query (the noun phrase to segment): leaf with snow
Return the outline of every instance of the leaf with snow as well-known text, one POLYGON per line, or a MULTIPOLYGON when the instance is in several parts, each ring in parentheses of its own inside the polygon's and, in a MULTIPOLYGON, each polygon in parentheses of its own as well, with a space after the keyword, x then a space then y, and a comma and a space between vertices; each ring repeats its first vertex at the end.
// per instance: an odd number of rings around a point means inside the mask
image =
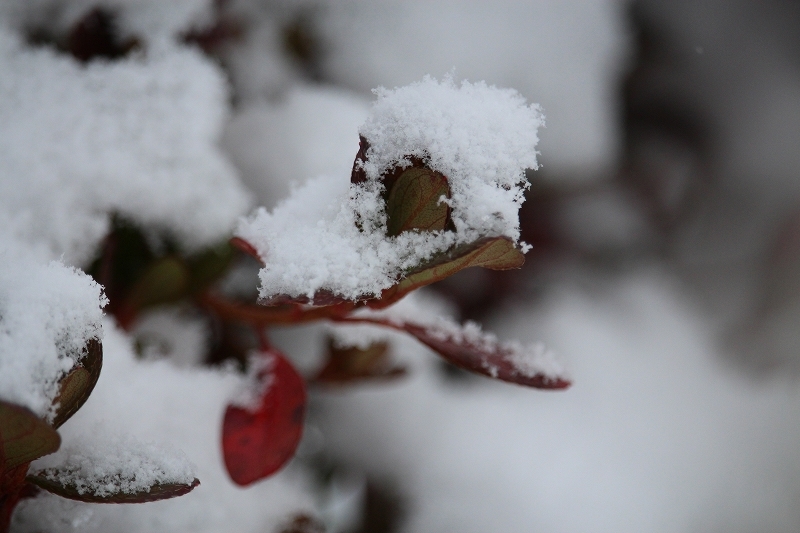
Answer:
MULTIPOLYGON (((78 480, 73 483, 60 481, 62 473, 54 469, 26 476, 27 481, 46 491, 68 499, 91 503, 145 503, 178 497, 189 493, 201 483, 195 478, 189 483, 156 483, 143 490, 135 492, 126 492, 120 489, 115 491, 91 492, 85 490, 86 481, 78 480)), ((131 480, 120 479, 123 484, 131 480)))
MULTIPOLYGON (((520 267, 525 245, 520 243, 518 213, 527 184, 524 169, 536 167, 537 128, 543 123, 537 106, 528 106, 516 91, 463 82, 459 87, 449 78, 441 82, 427 77, 421 82, 390 91, 381 88, 371 116, 361 128, 362 141, 349 184, 335 176, 324 176, 308 181, 271 212, 261 209, 240 223, 236 236, 265 263, 260 273, 260 298, 268 305, 291 303, 323 305, 380 298, 401 280, 431 264, 438 265, 457 259, 489 239, 505 239, 512 245, 505 255, 520 256, 497 263, 497 268, 520 267)), ((425 273, 407 284, 417 287, 442 278, 425 273)), ((478 265, 469 259, 439 270, 440 274, 478 265)))
POLYGON ((26 480, 45 490, 73 500, 100 503, 138 503, 161 500, 186 494, 200 484, 194 474, 194 468, 182 452, 153 443, 142 442, 130 435, 111 433, 99 427, 90 434, 81 434, 75 442, 70 442, 57 453, 43 459, 34 464, 26 480))
POLYGON ((412 291, 435 282, 440 281, 466 268, 473 267, 482 267, 494 270, 503 270, 519 268, 524 264, 524 255, 510 240, 503 237, 481 239, 473 243, 460 246, 439 256, 435 260, 423 265, 412 271, 396 284, 382 293, 380 298, 370 300, 366 303, 372 308, 384 308, 394 303, 412 291))
POLYGON ((239 485, 248 485, 275 473, 293 457, 302 435, 307 398, 305 384, 301 376, 279 351, 272 349, 259 354, 255 362, 260 368, 256 368, 257 391, 244 400, 228 406, 225 413, 222 431, 222 446, 225 465, 232 480, 239 485))
POLYGON ((526 347, 517 342, 502 342, 493 334, 484 332, 478 324, 471 322, 460 325, 441 318, 432 325, 423 325, 389 316, 371 313, 336 320, 342 323, 364 323, 381 325, 408 333, 433 350, 446 360, 456 366, 471 372, 508 382, 540 389, 564 389, 570 386, 565 370, 552 353, 541 344, 536 344, 526 347))
POLYGON ((87 343, 84 355, 77 364, 61 381, 59 387, 59 392, 54 401, 56 409, 52 424, 56 429, 77 412, 86 401, 94 388, 99 378, 102 366, 102 344, 96 339, 90 339, 87 343))
POLYGON ((54 452, 58 449, 61 441, 60 437, 54 429, 28 409, 24 407, 0 400, 0 473, 54 452))

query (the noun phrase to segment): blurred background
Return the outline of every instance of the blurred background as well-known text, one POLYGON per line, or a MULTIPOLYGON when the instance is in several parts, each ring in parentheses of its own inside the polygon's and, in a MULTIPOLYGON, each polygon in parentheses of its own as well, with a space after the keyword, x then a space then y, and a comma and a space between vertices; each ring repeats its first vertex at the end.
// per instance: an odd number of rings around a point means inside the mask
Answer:
MULTIPOLYGON (((449 368, 409 341, 395 343, 395 356, 413 369, 407 377, 393 382, 315 391, 300 461, 324 480, 320 506, 329 531, 388 532, 800 532, 800 137, 800 4, 792 1, 595 0, 462 2, 439 0, 235 0, 160 2, 118 0, 57 2, 38 0, 5 10, 32 45, 54 46, 84 61, 135 56, 164 36, 202 51, 227 77, 229 99, 219 144, 258 206, 274 207, 298 182, 323 173, 348 175, 358 148, 357 128, 367 116, 374 87, 404 85, 430 74, 512 87, 543 108, 547 125, 540 133, 540 169, 528 172, 531 187, 521 213, 522 239, 533 245, 523 269, 512 273, 469 269, 433 287, 438 304, 462 319, 475 319, 504 337, 547 342, 570 366, 575 385, 564 393, 539 392, 496 383, 449 368)), ((275 330, 274 339, 303 369, 318 364, 327 329, 303 327, 275 330)))

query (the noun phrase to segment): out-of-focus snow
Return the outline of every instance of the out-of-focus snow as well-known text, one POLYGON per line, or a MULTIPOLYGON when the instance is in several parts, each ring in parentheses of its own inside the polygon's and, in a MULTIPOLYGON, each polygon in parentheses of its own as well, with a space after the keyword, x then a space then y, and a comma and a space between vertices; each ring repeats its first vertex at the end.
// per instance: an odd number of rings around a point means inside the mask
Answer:
POLYGON ((0 232, 0 399, 27 407, 39 416, 50 418, 54 413, 52 402, 58 392, 58 380, 76 364, 89 338, 102 338, 101 322, 103 307, 107 301, 100 286, 86 274, 56 261, 42 261, 23 245, 12 241, 0 232))
POLYGON ((527 183, 523 170, 536 166, 537 130, 542 121, 537 105, 528 106, 516 91, 465 82, 457 86, 450 77, 441 82, 427 77, 422 81, 394 91, 380 90, 371 115, 359 131, 371 143, 364 166, 366 182, 351 185, 346 174, 315 178, 296 190, 271 213, 262 208, 240 224, 236 234, 254 245, 266 263, 260 274, 260 295, 265 298, 279 294, 311 296, 322 288, 351 299, 378 294, 395 283, 400 274, 456 244, 470 243, 487 236, 506 236, 516 243, 519 238, 518 212, 527 183), (386 216, 380 176, 396 166, 410 166, 412 156, 426 160, 431 168, 446 175, 452 195, 448 200, 456 232, 404 232, 395 237, 386 237, 386 216))
POLYGON ((209 345, 211 341, 211 328, 207 320, 186 309, 172 308, 156 308, 138 318, 132 329, 131 333, 134 338, 142 358, 152 360, 165 358, 177 366, 186 367, 200 365, 207 354, 209 345))
MULTIPOLYGON (((502 336, 527 342, 541 339, 569 360, 575 384, 567 392, 547 393, 487 382, 447 386, 429 365, 404 382, 324 394, 325 409, 317 418, 336 456, 377 476, 396 480, 407 500, 408 515, 402 531, 527 532, 533 523, 540 532, 590 532, 795 531, 800 515, 798 510, 800 459, 796 444, 800 423, 800 388, 783 380, 755 382, 725 367, 713 343, 708 324, 669 277, 654 271, 603 283, 588 293, 577 288, 586 284, 567 282, 538 307, 517 306, 499 314, 493 328, 502 336)), ((415 348, 406 344, 399 349, 407 353, 415 348)))
POLYGON ((240 171, 242 179, 257 195, 260 205, 271 208, 288 195, 292 184, 298 184, 318 175, 345 176, 350 171, 359 148, 358 128, 368 117, 368 101, 358 95, 333 87, 298 85, 289 90, 283 99, 275 102, 260 101, 248 104, 238 109, 223 133, 222 146, 240 171))
POLYGON ((110 214, 117 213, 152 231, 171 235, 190 251, 226 238, 238 217, 249 207, 251 198, 216 145, 226 114, 226 85, 218 69, 196 51, 169 45, 112 63, 97 61, 84 66, 71 58, 46 48, 33 49, 22 44, 16 36, 0 28, 0 119, 4 125, 0 137, 0 206, 12 217, 13 230, 21 240, 46 243, 54 258, 63 255, 68 262, 79 265, 89 260, 109 228, 110 214))
POLYGON ((594 176, 614 163, 619 145, 618 121, 616 117, 618 78, 626 56, 626 30, 623 23, 622 3, 608 0, 549 2, 520 2, 512 0, 489 3, 417 0, 409 2, 352 0, 344 2, 326 2, 318 25, 329 48, 323 59, 325 75, 338 84, 365 92, 378 85, 390 87, 405 85, 427 74, 440 75, 455 68, 457 76, 516 88, 526 97, 541 104, 548 118, 548 127, 541 132, 542 163, 557 173, 573 173, 578 177, 594 176))
POLYGON ((101 505, 66 502, 55 496, 45 495, 23 502, 15 516, 16 531, 105 532, 109 531, 182 533, 187 531, 215 533, 226 531, 262 533, 276 528, 295 512, 315 512, 307 479, 291 467, 268 480, 242 490, 230 481, 223 465, 220 444, 221 421, 227 404, 245 384, 245 378, 233 371, 204 369, 180 369, 166 361, 140 361, 135 358, 130 339, 109 323, 105 323, 104 368, 95 390, 83 408, 60 429, 64 448, 76 447, 91 436, 99 424, 111 433, 126 433, 143 442, 158 442, 183 451, 187 459, 196 466, 195 474, 202 484, 187 495, 175 499, 141 505, 101 505))
POLYGON ((213 0, 173 0, 166 2, 159 0, 6 0, 0 7, 0 17, 18 29, 27 30, 44 27, 59 31, 63 31, 93 9, 101 7, 118 15, 118 29, 124 37, 133 35, 150 42, 166 40, 186 31, 209 23, 213 12, 213 0))

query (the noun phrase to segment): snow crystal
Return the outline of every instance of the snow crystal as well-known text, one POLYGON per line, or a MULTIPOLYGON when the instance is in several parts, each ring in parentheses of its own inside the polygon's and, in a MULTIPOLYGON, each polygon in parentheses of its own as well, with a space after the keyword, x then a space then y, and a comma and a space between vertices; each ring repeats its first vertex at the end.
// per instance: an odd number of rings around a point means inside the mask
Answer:
POLYGON ((39 416, 48 417, 54 415, 52 403, 58 392, 58 380, 77 363, 87 342, 90 338, 101 338, 102 308, 107 302, 100 286, 86 274, 57 262, 41 263, 0 234, 0 399, 27 407, 39 416))
POLYGON ((38 461, 36 466, 44 477, 64 485, 74 487, 79 494, 90 494, 101 497, 107 497, 120 493, 131 494, 150 491, 153 486, 173 483, 189 485, 195 478, 194 467, 183 453, 170 447, 148 442, 141 442, 133 436, 121 433, 115 434, 106 431, 100 424, 94 430, 86 433, 57 452, 38 461))
POLYGON ((527 184, 523 170, 536 167, 537 130, 543 120, 537 105, 527 106, 516 91, 465 82, 458 87, 450 77, 440 82, 427 76, 423 81, 395 90, 379 89, 371 115, 359 131, 370 144, 364 169, 367 181, 351 185, 345 176, 322 176, 307 182, 270 213, 262 208, 240 224, 236 234, 255 245, 266 265, 260 272, 262 298, 280 294, 312 296, 317 290, 326 289, 350 299, 379 294, 402 274, 456 244, 469 243, 486 236, 506 236, 516 243, 519 238, 518 212, 527 184), (424 159, 431 168, 447 176, 451 191, 452 218, 456 231, 404 232, 395 237, 386 237, 386 218, 380 175, 394 167, 411 165, 409 156, 424 159))
POLYGON ((0 208, 8 213, 19 239, 48 244, 53 258, 65 254, 65 260, 76 265, 87 262, 109 229, 110 213, 117 213, 149 229, 168 233, 191 250, 225 238, 251 200, 216 144, 225 117, 226 87, 221 72, 195 50, 169 46, 114 62, 93 62, 84 66, 73 59, 46 48, 28 48, 0 27, 0 122, 0 208))

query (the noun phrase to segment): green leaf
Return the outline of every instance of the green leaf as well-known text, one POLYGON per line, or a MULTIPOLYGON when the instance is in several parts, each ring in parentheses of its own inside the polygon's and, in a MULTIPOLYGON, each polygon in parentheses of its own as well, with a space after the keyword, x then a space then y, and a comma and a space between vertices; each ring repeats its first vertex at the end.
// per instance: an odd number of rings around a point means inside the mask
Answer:
POLYGON ((143 274, 131 289, 124 303, 116 314, 119 323, 125 328, 129 327, 139 312, 143 309, 154 305, 176 301, 186 294, 190 278, 190 274, 185 263, 178 258, 170 256, 159 259, 151 263, 143 274))
POLYGON ((27 476, 25 480, 44 490, 68 499, 91 503, 144 503, 173 498, 187 494, 200 484, 199 480, 195 478, 190 484, 176 483, 155 484, 146 491, 128 493, 120 491, 112 494, 99 495, 85 491, 81 494, 76 486, 59 482, 50 478, 47 473, 58 473, 51 470, 39 472, 27 476))
POLYGON ((77 366, 73 369, 61 380, 59 392, 53 402, 58 405, 52 424, 56 429, 60 426, 80 409, 92 392, 98 380, 102 366, 102 344, 96 339, 90 339, 86 344, 84 356, 79 361, 77 366))
POLYGON ((394 286, 384 291, 379 299, 375 299, 368 302, 369 307, 378 309, 386 307, 397 301, 410 292, 416 289, 444 279, 465 268, 478 266, 494 270, 502 270, 520 268, 524 263, 524 256, 521 251, 517 249, 511 240, 505 237, 482 238, 474 243, 457 247, 439 256, 432 261, 421 266, 409 273, 394 286))
POLYGON ((187 259, 187 263, 190 276, 188 283, 188 291, 193 294, 197 294, 225 273, 225 272, 235 256, 236 249, 230 242, 226 242, 218 246, 207 250, 197 255, 187 259))
POLYGON ((28 409, 8 402, 0 401, 0 471, 7 470, 56 451, 60 445, 60 436, 53 428, 28 409))
POLYGON ((387 232, 389 236, 396 236, 403 232, 412 230, 433 231, 444 230, 449 220, 450 208, 448 204, 441 201, 442 197, 450 198, 450 190, 446 177, 440 173, 427 168, 412 167, 407 169, 397 178, 389 192, 386 202, 387 222, 387 232))

